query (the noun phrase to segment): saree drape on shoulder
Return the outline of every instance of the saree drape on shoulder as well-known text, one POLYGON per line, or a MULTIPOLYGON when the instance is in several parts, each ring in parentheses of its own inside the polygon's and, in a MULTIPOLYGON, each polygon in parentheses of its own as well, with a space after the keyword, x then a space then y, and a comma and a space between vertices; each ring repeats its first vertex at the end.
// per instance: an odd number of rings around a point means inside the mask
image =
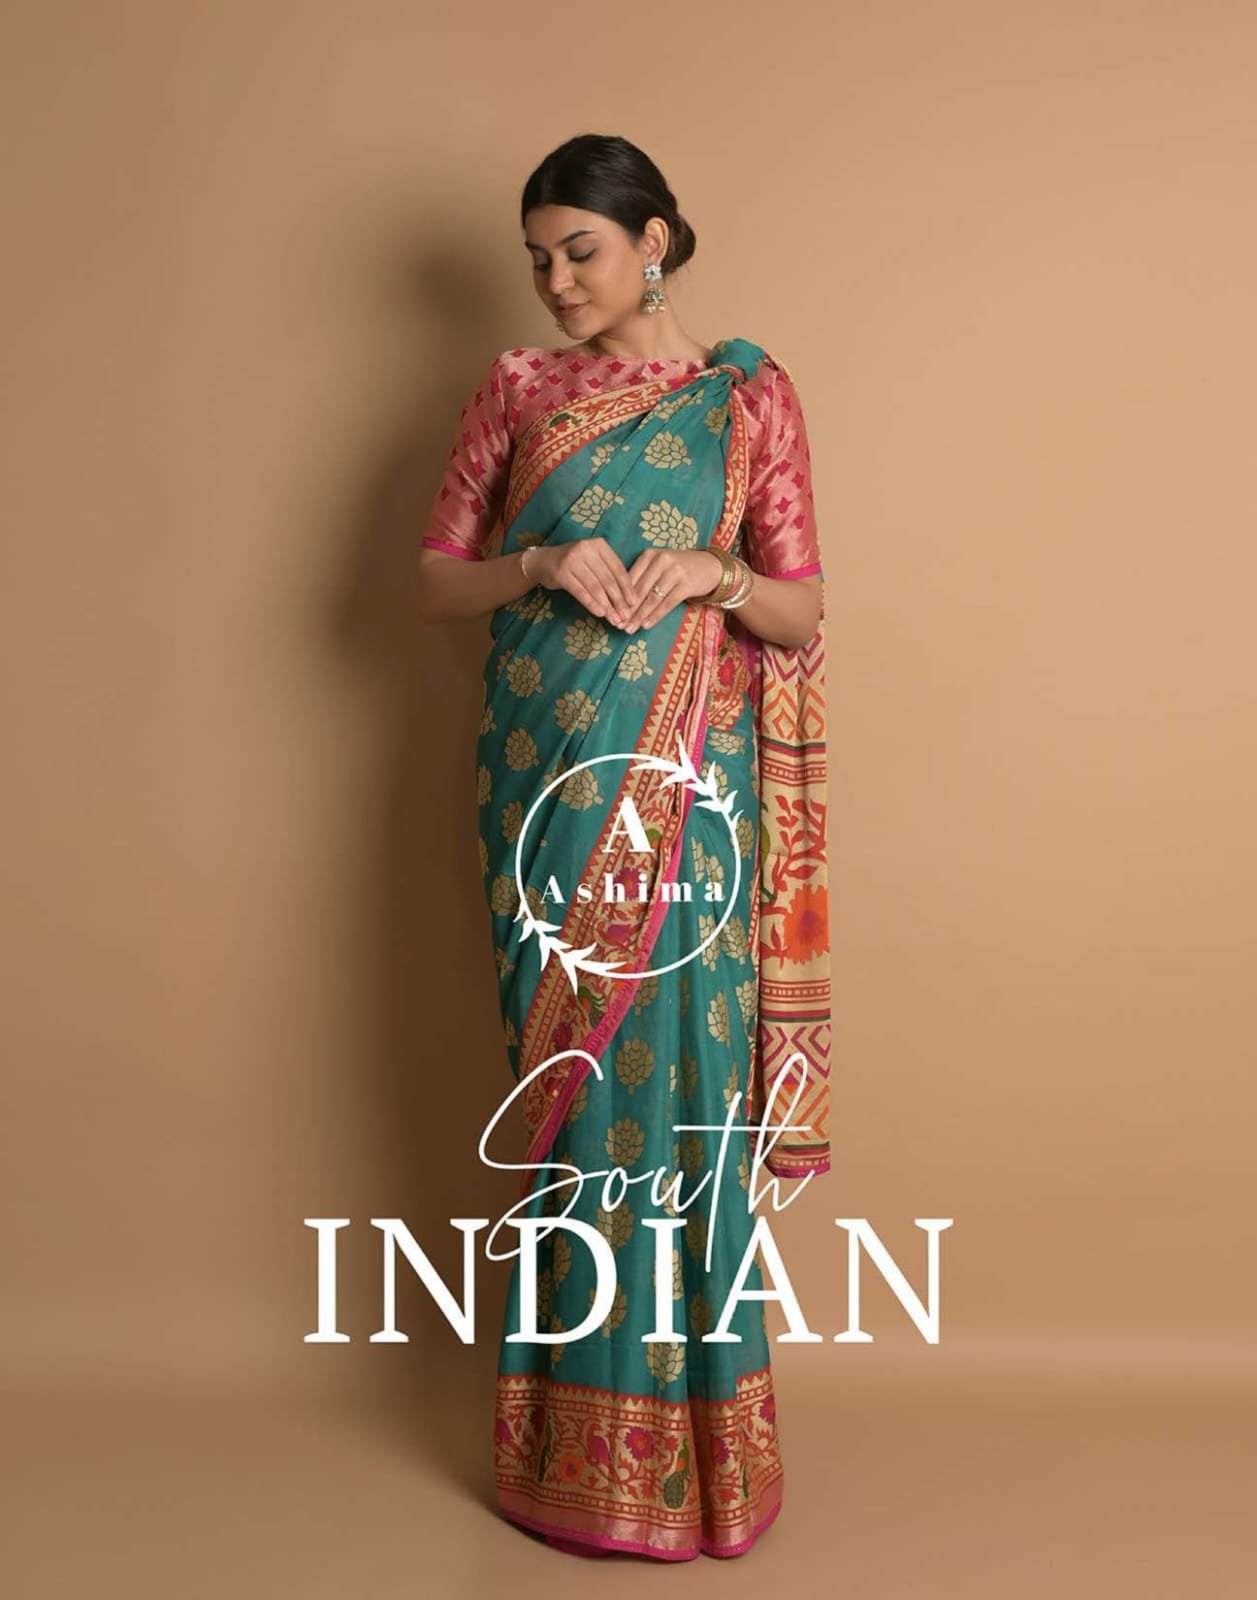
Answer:
MULTIPOLYGON (((764 1167, 781 1178, 827 1171, 830 1020, 823 622, 805 648, 764 643, 721 608, 685 602, 633 636, 592 615, 566 591, 539 588, 493 613, 477 759, 481 862, 491 914, 507 1050, 529 1139, 519 1216, 582 1221, 600 1235, 615 1263, 615 1299, 595 1323, 596 1256, 578 1230, 554 1226, 536 1242, 536 1330, 554 1339, 521 1338, 523 1263, 513 1262, 497 1381, 494 1467, 500 1508, 511 1520, 561 1541, 676 1560, 744 1552, 780 1510, 783 1476, 759 1264, 746 1254, 756 1220, 748 1204, 756 1123, 770 1103, 783 1136, 764 1135, 764 1167), (664 1301, 679 1343, 656 1337, 664 1301), (619 1167, 625 1181, 604 1192, 603 1175, 619 1167)), ((696 377, 646 377, 544 410, 516 440, 503 519, 503 551, 600 535, 628 566, 650 547, 741 549, 750 472, 746 417, 732 390, 753 376, 767 353, 746 339, 722 340, 696 377)))

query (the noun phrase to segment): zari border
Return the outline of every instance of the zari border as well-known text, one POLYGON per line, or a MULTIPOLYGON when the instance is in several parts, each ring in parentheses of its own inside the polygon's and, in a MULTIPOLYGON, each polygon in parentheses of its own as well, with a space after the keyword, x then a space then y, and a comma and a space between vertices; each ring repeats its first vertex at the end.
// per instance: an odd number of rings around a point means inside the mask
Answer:
POLYGON ((508 1518, 541 1533, 666 1560, 694 1559, 701 1553, 727 1557, 744 1552, 777 1515, 782 1502, 783 1477, 771 1368, 739 1376, 733 1398, 710 1401, 692 1395, 682 1402, 627 1394, 590 1385, 560 1382, 551 1374, 498 1374, 495 1413, 495 1479, 499 1506, 508 1518))
POLYGON ((790 1131, 778 1137, 763 1158, 769 1173, 789 1179, 830 1171, 829 1109, 832 1024, 828 887, 824 586, 822 579, 820 623, 806 645, 786 648, 745 634, 744 649, 751 663, 757 759, 760 779, 761 893, 753 912, 751 939, 758 985, 758 1019, 747 1102, 748 1120, 762 1120, 776 1090, 771 1126, 789 1122, 790 1131))

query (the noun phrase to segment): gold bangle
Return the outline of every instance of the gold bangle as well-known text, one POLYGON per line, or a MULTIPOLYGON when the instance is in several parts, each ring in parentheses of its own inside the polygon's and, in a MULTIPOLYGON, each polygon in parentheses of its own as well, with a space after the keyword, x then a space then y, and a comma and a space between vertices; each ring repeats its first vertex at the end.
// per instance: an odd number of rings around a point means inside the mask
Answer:
POLYGON ((701 597, 704 603, 720 606, 736 586, 739 576, 734 558, 721 548, 709 545, 708 550, 717 557, 721 567, 721 575, 714 587, 706 594, 701 597))
POLYGON ((723 609, 735 609, 743 605, 750 599, 754 586, 754 574, 751 568, 738 557, 732 557, 737 575, 737 581, 733 592, 726 597, 721 604, 723 609))
POLYGON ((520 552, 520 558, 519 569, 521 574, 532 587, 532 581, 529 576, 526 565, 526 557, 534 547, 532 546, 524 546, 520 552))

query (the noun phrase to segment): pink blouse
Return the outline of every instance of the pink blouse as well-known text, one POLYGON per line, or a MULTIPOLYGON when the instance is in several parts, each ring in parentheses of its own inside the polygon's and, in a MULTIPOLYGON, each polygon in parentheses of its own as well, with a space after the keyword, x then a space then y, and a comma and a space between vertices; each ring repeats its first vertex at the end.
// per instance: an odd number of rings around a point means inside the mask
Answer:
MULTIPOLYGON (((679 385, 703 369, 699 360, 633 360, 561 349, 525 347, 504 351, 493 359, 464 405, 422 544, 465 559, 484 559, 504 506, 514 442, 540 414, 585 395, 648 377, 675 373, 679 385)), ((807 433, 799 395, 786 370, 767 354, 754 377, 730 391, 746 413, 752 470, 744 516, 744 557, 754 570, 775 578, 804 578, 821 572, 807 433)))

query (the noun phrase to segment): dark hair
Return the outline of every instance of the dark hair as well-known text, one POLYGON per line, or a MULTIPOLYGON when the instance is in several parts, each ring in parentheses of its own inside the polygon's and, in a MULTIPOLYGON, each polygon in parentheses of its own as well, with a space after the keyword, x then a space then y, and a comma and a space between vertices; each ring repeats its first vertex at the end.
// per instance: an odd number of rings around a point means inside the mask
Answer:
POLYGON ((532 209, 546 205, 561 205, 598 213, 618 222, 637 242, 649 217, 660 216, 669 226, 669 245, 660 264, 665 276, 685 264, 693 255, 696 243, 694 231, 678 210, 676 201, 660 170, 641 149, 619 136, 582 133, 552 150, 531 173, 523 188, 520 211, 521 226, 532 209))

